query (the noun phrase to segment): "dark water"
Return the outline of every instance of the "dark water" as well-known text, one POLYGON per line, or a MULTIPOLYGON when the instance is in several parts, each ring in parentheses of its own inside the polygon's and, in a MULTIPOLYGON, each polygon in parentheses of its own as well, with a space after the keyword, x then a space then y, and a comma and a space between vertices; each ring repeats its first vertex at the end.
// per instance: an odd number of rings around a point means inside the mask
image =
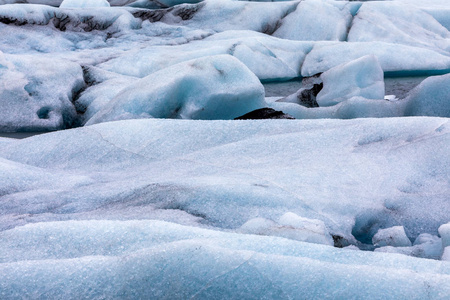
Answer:
MULTIPOLYGON (((409 91, 411 90, 427 77, 425 76, 420 76, 416 77, 399 77, 385 78, 385 95, 395 95, 399 99, 405 98, 409 91)), ((263 84, 266 93, 266 97, 278 97, 276 96, 284 97, 292 94, 298 91, 302 86, 301 80, 296 80, 294 81, 281 82, 265 83, 263 84)))
POLYGON ((12 138, 19 139, 27 138, 28 137, 45 133, 47 132, 26 132, 10 133, 6 133, 0 132, 0 137, 12 138))

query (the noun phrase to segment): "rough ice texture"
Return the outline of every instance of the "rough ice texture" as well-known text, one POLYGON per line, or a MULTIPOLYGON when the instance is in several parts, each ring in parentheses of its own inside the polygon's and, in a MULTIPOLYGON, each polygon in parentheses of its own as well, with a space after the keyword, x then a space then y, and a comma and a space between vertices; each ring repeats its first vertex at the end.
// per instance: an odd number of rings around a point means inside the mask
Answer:
POLYGON ((60 6, 58 7, 63 8, 85 8, 104 7, 110 7, 110 5, 108 1, 104 0, 63 0, 60 6))
POLYGON ((300 295, 306 298, 346 297, 395 299, 404 298, 447 298, 450 294, 450 268, 448 263, 393 256, 386 254, 355 251, 305 243, 273 237, 263 237, 220 232, 156 221, 69 221, 33 224, 0 233, 2 253, 8 253, 0 265, 0 295, 6 299, 21 298, 25 295, 40 298, 62 298, 66 299, 99 298, 159 298, 181 299, 194 298, 216 299, 221 298, 296 298, 300 295), (348 284, 352 285, 352 294, 348 290, 348 284))
POLYGON ((445 247, 442 255, 441 260, 446 261, 450 261, 450 246, 446 246, 448 247, 445 247))
POLYGON ((237 58, 262 80, 290 79, 300 76, 300 68, 306 54, 312 47, 312 42, 292 42, 249 31, 228 31, 211 36, 201 41, 188 43, 184 45, 165 47, 157 46, 134 50, 99 65, 100 68, 125 75, 139 77, 143 77, 161 69, 180 62, 201 57, 223 54, 229 54, 237 58))
POLYGON ((339 7, 334 1, 318 0, 320 1, 310 0, 305 1, 301 1, 294 11, 281 20, 281 24, 278 29, 274 32, 274 36, 286 39, 297 40, 305 40, 318 41, 322 40, 337 41, 342 41, 346 40, 352 17, 347 7, 339 7), (325 17, 318 17, 317 13, 319 10, 325 17))
POLYGON ((340 64, 351 61, 366 55, 375 55, 379 61, 384 72, 412 73, 413 74, 425 73, 433 71, 441 71, 448 72, 450 69, 450 57, 429 49, 391 43, 381 42, 355 42, 353 43, 342 43, 316 44, 311 52, 307 55, 303 64, 301 74, 306 77, 314 75, 328 70, 340 64))
POLYGON ((379 41, 435 49, 447 55, 450 50, 450 32, 430 15, 422 10, 411 6, 407 6, 393 2, 367 2, 362 5, 354 19, 351 29, 348 35, 348 42, 366 42, 379 41))
POLYGON ((406 100, 405 115, 410 116, 418 115, 425 116, 433 116, 450 117, 450 74, 430 77, 426 79, 410 92, 406 100))
POLYGON ((279 218, 278 222, 262 218, 251 219, 241 226, 239 231, 244 233, 262 235, 283 237, 294 240, 327 245, 333 245, 333 240, 326 227, 323 221, 311 219, 303 218, 293 213, 289 212, 279 218))
POLYGON ((417 257, 431 259, 441 259, 442 254, 443 250, 442 239, 437 236, 425 233, 418 236, 414 242, 413 246, 402 246, 398 247, 390 246, 385 246, 375 249, 375 252, 394 253, 402 254, 417 257))
POLYGON ((381 229, 373 236, 372 241, 375 246, 383 246, 404 247, 408 247, 412 245, 411 242, 406 235, 405 231, 403 226, 395 226, 389 228, 381 229))
POLYGON ((109 121, 136 118, 170 118, 193 119, 233 119, 253 110, 264 107, 264 89, 258 79, 248 68, 235 58, 229 55, 218 55, 205 57, 177 64, 152 74, 130 85, 119 93, 88 121, 86 125, 109 121))
MULTIPOLYGON (((127 218, 147 210, 147 217, 157 217, 161 211, 189 216, 188 220, 202 219, 206 224, 223 228, 237 228, 249 220, 258 217, 275 220, 287 212, 292 212, 304 218, 322 220, 332 235, 340 235, 349 240, 354 236, 368 243, 378 229, 403 224, 412 240, 422 233, 437 234, 437 228, 448 221, 448 170, 449 158, 447 148, 449 141, 448 120, 437 118, 393 118, 389 119, 325 120, 306 121, 288 120, 234 121, 203 121, 150 119, 103 123, 86 127, 37 136, 23 140, 1 144, 1 156, 8 160, 23 164, 21 168, 34 174, 34 167, 47 171, 58 170, 60 178, 80 176, 85 180, 68 179, 55 187, 44 178, 33 181, 34 186, 45 186, 46 190, 29 188, 16 179, 3 191, 0 228, 41 220, 74 218, 78 215, 127 218), (50 206, 52 213, 46 213, 50 206)), ((9 172, 0 172, 1 182, 9 181, 9 172)))
POLYGON ((442 238, 443 246, 445 247, 450 246, 450 222, 439 227, 438 231, 442 238))
POLYGON ((0 131, 31 131, 63 129, 71 126, 76 116, 76 111, 71 101, 73 97, 84 85, 81 66, 75 63, 49 57, 35 57, 31 55, 13 55, 5 54, 0 51, 0 107, 0 131))
POLYGON ((384 90, 383 71, 376 57, 371 54, 350 62, 335 67, 323 73, 320 77, 323 81, 323 88, 317 96, 316 100, 319 106, 331 106, 356 96, 362 97, 368 99, 383 99, 385 94, 384 90))

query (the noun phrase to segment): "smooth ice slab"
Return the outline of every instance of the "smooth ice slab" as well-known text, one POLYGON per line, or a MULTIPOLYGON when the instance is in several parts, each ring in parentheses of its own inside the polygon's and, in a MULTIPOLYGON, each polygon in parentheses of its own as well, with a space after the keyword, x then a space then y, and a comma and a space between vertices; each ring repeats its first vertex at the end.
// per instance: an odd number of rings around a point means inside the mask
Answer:
POLYGON ((383 71, 376 57, 372 55, 368 55, 347 63, 335 67, 323 73, 320 77, 323 81, 323 88, 318 94, 316 100, 320 107, 331 106, 356 96, 362 97, 368 99, 384 99, 385 92, 384 90, 383 71))
POLYGON ((409 93, 405 101, 405 115, 410 116, 415 116, 419 115, 426 116, 433 116, 450 117, 450 74, 430 77, 423 81, 409 93))

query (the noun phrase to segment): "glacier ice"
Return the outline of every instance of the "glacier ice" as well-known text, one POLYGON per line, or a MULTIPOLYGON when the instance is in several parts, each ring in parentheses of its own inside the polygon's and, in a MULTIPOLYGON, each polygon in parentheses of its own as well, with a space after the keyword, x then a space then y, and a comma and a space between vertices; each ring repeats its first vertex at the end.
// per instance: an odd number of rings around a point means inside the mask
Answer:
POLYGON ((403 226, 395 226, 389 228, 381 229, 373 236, 372 241, 375 246, 385 246, 404 247, 408 247, 413 245, 406 235, 405 231, 403 226))
POLYGON ((297 40, 311 40, 318 41, 322 40, 335 41, 342 41, 346 40, 352 16, 349 9, 345 6, 340 8, 338 2, 323 0, 316 1, 312 0, 306 0, 299 3, 294 12, 290 13, 286 17, 282 19, 279 26, 273 34, 274 36, 286 39, 297 40), (319 10, 321 15, 326 15, 326 18, 316 16, 319 10))
POLYGON ((245 236, 196 228, 158 221, 67 221, 33 224, 0 233, 2 252, 9 253, 0 264, 2 298, 19 298, 25 295, 35 295, 40 297, 73 299, 86 298, 114 298, 118 296, 129 298, 146 298, 150 297, 179 299, 193 297, 205 298, 238 297, 295 298, 299 295, 310 298, 332 295, 336 297, 347 297, 349 283, 355 288, 352 295, 371 298, 380 296, 387 299, 402 298, 445 298, 450 292, 448 284, 450 273, 449 265, 444 262, 418 260, 414 258, 393 256, 383 253, 353 251, 271 237, 245 236), (36 251, 25 251, 21 244, 29 248, 35 247, 36 251), (314 276, 319 271, 321 276, 314 276))
POLYGON ((110 7, 109 1, 105 0, 63 0, 59 7, 64 9, 71 8, 85 8, 104 7, 110 7))
POLYGON ((316 44, 310 53, 307 55, 303 64, 301 74, 305 77, 311 76, 328 70, 340 64, 348 62, 367 55, 376 55, 384 72, 389 72, 395 74, 411 74, 415 75, 424 74, 442 71, 443 73, 450 71, 450 57, 429 49, 391 43, 381 42, 354 42, 351 43, 316 44))
POLYGON ((248 221, 240 227, 239 231, 244 233, 251 234, 285 237, 289 239, 308 242, 318 244, 333 245, 333 240, 326 227, 323 221, 311 219, 303 218, 291 212, 287 212, 281 216, 277 222, 262 218, 255 218, 248 221))
POLYGON ((253 110, 264 107, 264 89, 258 79, 248 68, 235 58, 229 55, 218 55, 205 57, 177 64, 149 75, 125 88, 99 111, 88 120, 87 125, 109 121, 136 118, 170 118, 193 119, 232 119, 253 110))
POLYGON ((427 116, 435 116, 450 117, 450 101, 449 97, 450 93, 450 74, 439 76, 433 76, 426 79, 410 92, 405 101, 405 114, 408 116, 418 115, 427 116))
POLYGON ((385 94, 383 76, 383 71, 376 57, 372 55, 368 55, 348 63, 337 66, 321 74, 320 78, 323 80, 323 88, 318 94, 316 100, 320 107, 332 106, 340 102, 351 98, 357 96, 369 99, 383 99, 385 94))
POLYGON ((41 57, 37 58, 31 55, 11 55, 0 52, 0 103, 3 108, 0 113, 0 131, 25 131, 54 130, 70 127, 76 116, 76 111, 71 101, 76 93, 84 87, 84 81, 81 66, 75 63, 48 57, 41 57))
POLYGON ((393 2, 389 3, 373 1, 362 4, 355 17, 348 35, 348 42, 368 42, 377 41, 428 48, 447 54, 450 49, 450 32, 430 15, 422 10, 411 6, 407 6, 393 2))
POLYGON ((269 298, 450 299, 449 120, 448 83, 450 68, 450 1, 444 0, 340 1, 328 0, 281 1, 187 0, 64 0, 12 0, 0 0, 0 48, 0 137, 4 131, 58 131, 20 139, 0 138, 0 299, 10 299, 217 298, 269 298), (274 109, 305 120, 191 120, 187 119, 232 119, 257 108, 274 109))

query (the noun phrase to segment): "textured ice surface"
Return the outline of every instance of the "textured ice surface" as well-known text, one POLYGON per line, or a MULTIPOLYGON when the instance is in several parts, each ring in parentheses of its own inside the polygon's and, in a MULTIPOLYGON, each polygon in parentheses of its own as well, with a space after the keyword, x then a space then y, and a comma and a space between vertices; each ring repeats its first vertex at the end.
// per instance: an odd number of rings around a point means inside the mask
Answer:
POLYGON ((354 61, 337 66, 323 73, 320 77, 323 81, 323 88, 317 96, 317 102, 321 107, 334 105, 338 103, 356 96, 362 97, 368 99, 383 99, 385 94, 383 76, 383 72, 376 57, 372 55, 362 57, 354 61))
POLYGON ((411 115, 434 116, 450 117, 450 74, 445 75, 429 77, 411 91, 406 100, 407 101, 405 110, 405 114, 411 116, 411 115))
POLYGON ((323 0, 316 1, 312 0, 306 0, 299 3, 295 11, 291 13, 281 20, 281 24, 273 35, 282 38, 296 40, 309 40, 318 41, 322 40, 341 41, 346 40, 352 17, 348 8, 338 2, 323 0), (318 17, 318 12, 322 14, 327 17, 318 17))
POLYGON ((34 297, 74 299, 87 298, 115 298, 119 295, 126 298, 160 298, 183 299, 194 297, 205 298, 295 298, 301 295, 307 298, 324 297, 347 297, 349 293, 347 285, 352 282, 352 296, 363 298, 383 297, 383 299, 414 298, 446 298, 450 293, 450 268, 447 262, 427 261, 381 253, 375 253, 338 249, 327 246, 310 244, 273 237, 263 237, 213 231, 184 226, 158 221, 70 221, 62 222, 33 224, 0 233, 2 253, 8 253, 0 265, 0 292, 3 298, 12 299, 30 295, 34 297), (318 271, 322 276, 315 276, 318 271))
POLYGON ((73 97, 84 85, 81 67, 76 63, 68 62, 60 59, 42 56, 38 58, 31 55, 13 55, 5 54, 0 51, 0 104, 2 108, 0 112, 0 131, 15 131, 20 130, 25 131, 52 130, 70 127, 77 113, 71 101, 73 97))
POLYGON ((120 56, 99 65, 100 68, 125 75, 143 77, 161 69, 180 62, 201 57, 223 54, 230 54, 237 58, 262 80, 289 79, 300 76, 300 67, 307 52, 311 50, 313 44, 309 42, 300 42, 288 41, 249 31, 228 31, 211 36, 201 41, 188 43, 183 45, 166 47, 156 46, 132 50, 120 56))
MULTIPOLYGON (((448 74, 450 70, 449 36, 450 2, 446 0, 343 1, 321 0, 290 1, 172 0, 111 0, 109 5, 126 7, 83 7, 87 2, 75 1, 77 8, 58 8, 60 0, 27 0, 19 1, 46 5, 20 4, 15 0, 0 0, 14 5, 0 5, 0 122, 2 131, 52 130, 126 117, 230 118, 266 105, 299 118, 413 117, 375 119, 226 121, 147 119, 108 122, 20 139, 0 138, 0 299, 113 299, 261 298, 450 299, 449 168, 448 74), (264 97, 262 85, 323 73, 324 93, 337 100, 332 106, 309 108, 264 97), (375 246, 372 240, 381 229, 404 228, 401 238, 415 243, 398 243, 398 233, 393 246, 375 246), (399 81, 392 76, 424 76, 419 79, 399 81), (388 99, 382 92, 383 72, 387 82, 388 99), (443 75, 429 78, 411 92, 412 87, 430 75, 443 75)), ((297 90, 277 92, 274 96, 288 96, 297 90)))
POLYGON ((384 72, 396 72, 399 74, 405 73, 418 74, 441 70, 447 72, 450 70, 450 57, 429 49, 391 43, 381 42, 356 42, 352 43, 316 44, 311 52, 306 56, 301 73, 304 76, 311 76, 326 71, 331 68, 340 64, 351 61, 366 55, 376 55, 384 72))
POLYGON ((443 53, 447 54, 450 50, 450 32, 431 16, 427 13, 420 9, 393 2, 384 2, 372 1, 363 4, 355 17, 348 36, 348 42, 362 42, 381 41, 391 43, 438 49, 443 53))
POLYGON ((375 246, 380 246, 407 247, 412 246, 411 242, 406 235, 405 231, 403 226, 396 226, 388 228, 381 229, 373 236, 372 241, 375 246))
POLYGON ((103 122, 125 119, 150 118, 210 119, 233 119, 253 110, 264 107, 264 89, 258 79, 248 68, 235 58, 229 55, 218 55, 205 57, 177 64, 154 73, 128 86, 119 93, 88 121, 87 125, 103 122))
POLYGON ((40 168, 84 176, 91 181, 76 189, 71 185, 54 187, 41 179, 34 181, 35 186, 46 186, 44 190, 26 189, 15 179, 2 198, 2 229, 36 220, 73 218, 78 215, 128 218, 146 209, 149 217, 158 215, 162 211, 185 214, 206 224, 223 228, 237 228, 249 220, 258 217, 275 220, 290 211, 301 217, 323 221, 331 234, 338 234, 351 241, 353 235, 369 242, 378 229, 400 225, 404 226, 411 240, 423 233, 436 234, 439 226, 448 222, 449 209, 448 202, 448 120, 439 118, 361 119, 349 121, 329 120, 301 121, 290 120, 242 121, 201 121, 152 119, 106 123, 9 142, 2 146, 0 153, 5 159, 40 168), (52 208, 52 213, 39 213, 33 209, 44 204, 52 208))
POLYGON ((108 1, 104 0, 63 0, 60 6, 58 7, 63 8, 84 8, 103 7, 109 7, 110 5, 108 1))
POLYGON ((251 234, 275 236, 283 237, 295 240, 319 244, 333 245, 333 240, 326 227, 323 221, 311 219, 303 218, 293 213, 289 212, 280 217, 278 221, 276 222, 262 218, 251 219, 241 226, 240 232, 251 234))
POLYGON ((450 223, 443 225, 439 227, 439 234, 441 235, 443 242, 443 246, 445 247, 450 246, 450 223))

